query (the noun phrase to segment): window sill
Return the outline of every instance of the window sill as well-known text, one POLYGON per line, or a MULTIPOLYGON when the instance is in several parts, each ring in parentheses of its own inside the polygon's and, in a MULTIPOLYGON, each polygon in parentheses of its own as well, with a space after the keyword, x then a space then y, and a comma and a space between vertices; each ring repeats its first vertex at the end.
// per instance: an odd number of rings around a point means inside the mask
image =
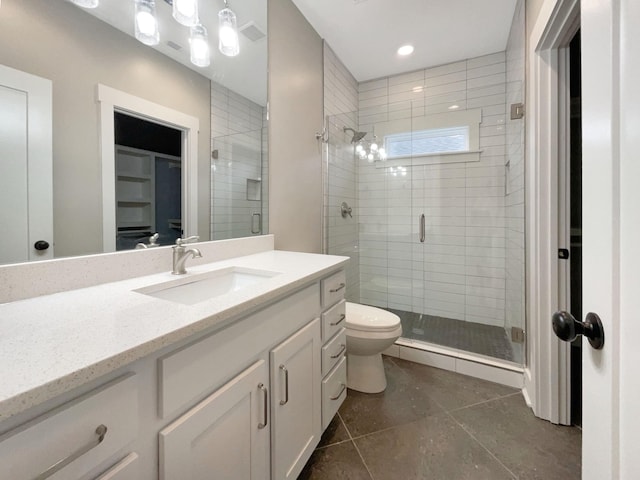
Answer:
POLYGON ((431 154, 411 157, 391 159, 384 161, 375 162, 375 168, 381 168, 402 166, 409 167, 426 165, 445 164, 475 162, 479 162, 480 158, 481 150, 475 150, 477 151, 458 152, 431 154))

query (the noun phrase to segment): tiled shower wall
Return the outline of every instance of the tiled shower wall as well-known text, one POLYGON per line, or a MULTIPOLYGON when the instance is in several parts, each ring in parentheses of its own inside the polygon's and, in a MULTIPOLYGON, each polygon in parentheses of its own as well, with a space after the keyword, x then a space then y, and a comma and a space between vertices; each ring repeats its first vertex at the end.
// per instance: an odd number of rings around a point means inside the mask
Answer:
POLYGON ((357 82, 331 49, 325 42, 324 47, 324 109, 328 139, 324 147, 323 172, 325 179, 324 203, 326 228, 324 229, 326 237, 324 251, 330 254, 349 256, 351 260, 347 266, 347 300, 360 302, 360 283, 358 241, 358 206, 357 183, 357 166, 353 153, 353 146, 350 142, 352 134, 343 132, 344 126, 357 130, 358 86, 357 82), (342 218, 340 211, 341 202, 347 202, 353 209, 352 217, 342 218))
MULTIPOLYGON (((506 328, 516 327, 524 329, 525 270, 524 193, 525 184, 524 167, 524 147, 525 123, 524 119, 511 120, 509 115, 507 119, 507 194, 505 199, 507 248, 506 253, 506 328)), ((518 0, 507 46, 506 56, 507 104, 524 103, 525 91, 524 87, 525 57, 525 9, 523 0, 518 0)))
POLYGON ((426 165, 407 168, 406 176, 395 174, 380 165, 359 161, 360 289, 362 303, 505 327, 505 264, 507 241, 505 201, 506 123, 506 53, 499 53, 359 84, 359 129, 371 134, 377 122, 413 118, 452 110, 482 109, 482 122, 480 126, 480 162, 426 165), (423 213, 426 217, 426 242, 421 244, 418 239, 418 216, 423 213))
POLYGON ((212 81, 211 102, 211 125, 212 151, 217 150, 218 159, 212 157, 211 239, 215 240, 250 236, 252 229, 257 230, 258 222, 262 220, 262 233, 268 233, 268 158, 266 109, 242 96, 212 81), (261 200, 249 199, 258 197, 252 194, 257 188, 261 200), (261 215, 260 219, 253 215, 257 213, 261 215))

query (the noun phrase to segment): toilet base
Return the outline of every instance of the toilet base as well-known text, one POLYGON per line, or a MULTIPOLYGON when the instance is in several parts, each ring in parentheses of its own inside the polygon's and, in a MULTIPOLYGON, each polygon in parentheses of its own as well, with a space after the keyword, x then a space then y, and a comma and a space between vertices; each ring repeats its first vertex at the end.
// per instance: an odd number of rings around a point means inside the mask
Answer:
POLYGON ((347 385, 349 389, 365 393, 378 393, 382 392, 386 389, 387 383, 381 353, 365 356, 349 354, 347 356, 347 385))

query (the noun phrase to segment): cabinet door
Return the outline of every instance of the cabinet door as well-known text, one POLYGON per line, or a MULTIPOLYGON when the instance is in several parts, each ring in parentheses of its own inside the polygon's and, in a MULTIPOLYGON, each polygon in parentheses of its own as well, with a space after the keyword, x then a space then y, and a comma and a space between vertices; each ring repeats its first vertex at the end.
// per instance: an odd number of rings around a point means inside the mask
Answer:
POLYGON ((270 362, 272 393, 271 409, 273 422, 271 455, 273 480, 296 479, 319 441, 321 433, 321 341, 320 320, 316 319, 271 351, 270 362))
POLYGON ((259 360, 170 425, 160 432, 160 479, 169 480, 184 478, 192 480, 206 479, 229 480, 265 480, 269 478, 269 444, 268 393, 266 388, 268 381, 268 372, 265 360, 259 360))

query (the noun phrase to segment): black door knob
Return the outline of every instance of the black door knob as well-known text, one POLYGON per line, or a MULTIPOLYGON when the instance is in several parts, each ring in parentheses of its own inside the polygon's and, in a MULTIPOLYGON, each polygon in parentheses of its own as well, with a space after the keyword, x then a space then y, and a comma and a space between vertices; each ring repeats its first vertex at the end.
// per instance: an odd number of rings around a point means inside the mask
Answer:
POLYGON ((583 335, 588 338, 589 342, 594 349, 602 349, 604 345, 604 331, 602 323, 598 315, 591 312, 587 314, 584 322, 577 321, 570 313, 565 311, 558 311, 552 315, 552 323, 553 329, 558 338, 564 341, 571 342, 579 335, 583 335))
POLYGON ((47 250, 49 247, 50 246, 48 242, 43 240, 38 240, 40 241, 36 241, 34 245, 34 248, 39 251, 47 250))

